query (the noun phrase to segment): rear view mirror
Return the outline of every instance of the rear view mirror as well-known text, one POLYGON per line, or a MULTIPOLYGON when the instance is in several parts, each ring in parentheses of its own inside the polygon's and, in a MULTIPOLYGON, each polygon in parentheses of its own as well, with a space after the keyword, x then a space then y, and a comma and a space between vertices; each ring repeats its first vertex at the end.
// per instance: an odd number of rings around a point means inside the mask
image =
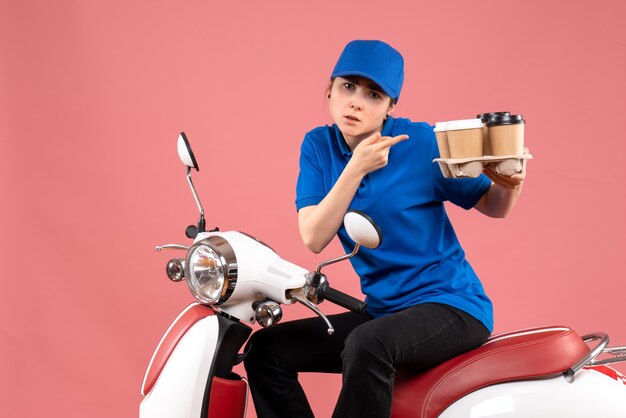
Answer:
POLYGON ((360 211, 350 210, 344 217, 344 225, 348 234, 353 241, 361 246, 372 249, 378 248, 382 241, 382 234, 377 224, 366 214, 360 211))
POLYGON ((189 142, 184 132, 181 132, 178 137, 177 148, 180 160, 188 167, 194 169, 199 172, 199 168, 189 142))

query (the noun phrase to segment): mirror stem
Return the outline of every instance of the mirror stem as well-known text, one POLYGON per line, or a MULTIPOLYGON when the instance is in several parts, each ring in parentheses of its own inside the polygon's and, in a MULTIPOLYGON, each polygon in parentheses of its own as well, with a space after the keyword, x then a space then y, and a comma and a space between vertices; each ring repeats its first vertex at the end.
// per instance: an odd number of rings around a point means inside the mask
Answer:
POLYGON ((197 205, 200 212, 200 218, 198 228, 199 226, 199 232, 204 232, 205 229, 204 210, 200 201, 197 193, 192 181, 191 176, 191 167, 187 167, 187 179, 192 191, 195 200, 197 205))
POLYGON ((316 270, 317 273, 321 273, 321 269, 326 266, 332 264, 348 259, 356 255, 360 247, 360 244, 356 244, 354 249, 352 253, 323 262, 319 264, 316 270))
POLYGON ((198 222, 198 233, 205 232, 206 230, 206 223, 203 215, 202 213, 198 222))

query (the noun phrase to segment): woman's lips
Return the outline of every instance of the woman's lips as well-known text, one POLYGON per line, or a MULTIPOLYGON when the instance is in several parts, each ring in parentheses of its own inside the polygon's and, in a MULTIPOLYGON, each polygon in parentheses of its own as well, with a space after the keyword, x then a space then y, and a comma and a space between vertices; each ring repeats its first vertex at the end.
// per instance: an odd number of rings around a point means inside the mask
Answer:
POLYGON ((350 115, 344 115, 344 119, 345 119, 349 122, 360 122, 360 121, 357 117, 350 115))

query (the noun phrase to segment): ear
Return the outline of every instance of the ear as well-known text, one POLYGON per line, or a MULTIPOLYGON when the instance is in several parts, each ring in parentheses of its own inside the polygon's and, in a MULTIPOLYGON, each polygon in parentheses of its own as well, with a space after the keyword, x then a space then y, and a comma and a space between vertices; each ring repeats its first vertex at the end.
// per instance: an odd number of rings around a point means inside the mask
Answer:
MULTIPOLYGON (((395 103, 390 103, 390 104, 387 111, 387 115, 391 115, 395 109, 396 106, 395 103)), ((393 100, 392 98, 391 100, 393 100)))
POLYGON ((328 98, 330 98, 332 89, 334 84, 334 78, 331 78, 328 85, 327 84, 326 93, 328 98))

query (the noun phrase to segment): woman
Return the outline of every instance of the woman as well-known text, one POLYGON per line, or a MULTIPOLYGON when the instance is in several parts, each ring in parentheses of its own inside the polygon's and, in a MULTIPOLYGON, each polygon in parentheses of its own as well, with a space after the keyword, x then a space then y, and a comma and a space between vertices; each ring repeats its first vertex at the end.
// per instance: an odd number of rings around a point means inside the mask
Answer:
POLYGON ((353 41, 346 46, 335 67, 328 90, 329 112, 335 124, 317 128, 307 133, 302 144, 296 202, 300 234, 308 248, 318 253, 337 235, 348 252, 352 245, 342 225, 343 216, 348 209, 358 209, 372 216, 383 233, 383 242, 377 250, 363 249, 351 260, 369 305, 364 315, 350 312, 330 316, 336 334, 328 337, 323 323, 318 317, 286 323, 255 333, 249 343, 250 351, 245 363, 258 417, 313 417, 296 373, 309 371, 343 373, 343 384, 333 417, 387 417, 390 413, 395 369, 425 370, 484 343, 493 328, 492 306, 478 278, 467 261, 444 209, 443 201, 448 200, 466 209, 474 208, 491 217, 504 217, 513 207, 520 193, 525 175, 499 176, 486 167, 485 174, 475 179, 445 179, 432 159, 439 156, 432 126, 392 117, 403 83, 403 57, 394 49, 382 41, 353 41))

